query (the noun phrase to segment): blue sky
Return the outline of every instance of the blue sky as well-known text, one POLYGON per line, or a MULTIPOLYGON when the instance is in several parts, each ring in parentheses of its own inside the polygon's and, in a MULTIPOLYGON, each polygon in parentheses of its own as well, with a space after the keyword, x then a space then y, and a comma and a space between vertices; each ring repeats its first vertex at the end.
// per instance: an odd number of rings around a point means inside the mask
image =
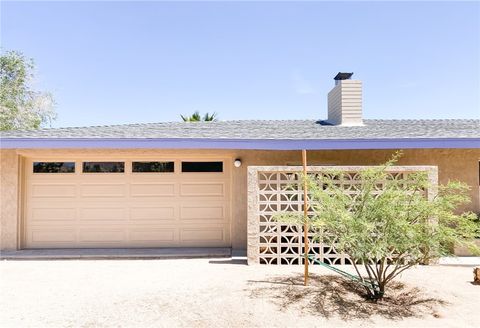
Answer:
POLYGON ((1 2, 1 44, 3 50, 17 50, 34 59, 37 65, 36 87, 54 92, 57 103, 58 119, 53 126, 73 126, 165 121, 179 121, 179 114, 188 114, 196 110, 219 113, 221 119, 296 119, 327 117, 326 95, 333 85, 333 76, 339 71, 354 71, 354 77, 364 81, 364 116, 368 118, 479 118, 480 111, 480 4, 476 2, 453 3, 417 2, 242 2, 1 2))

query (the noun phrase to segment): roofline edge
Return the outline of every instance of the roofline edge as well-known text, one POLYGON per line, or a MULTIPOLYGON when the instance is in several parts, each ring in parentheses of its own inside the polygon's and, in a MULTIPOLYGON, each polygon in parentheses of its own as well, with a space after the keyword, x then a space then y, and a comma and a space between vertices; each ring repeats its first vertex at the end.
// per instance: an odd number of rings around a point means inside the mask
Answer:
POLYGON ((156 138, 154 139, 114 138, 49 138, 0 138, 0 149, 43 148, 135 148, 184 149, 193 149, 197 148, 210 149, 292 150, 299 150, 303 149, 312 150, 370 149, 394 149, 401 148, 405 149, 426 148, 459 148, 464 149, 469 148, 480 149, 480 138, 428 138, 408 139, 404 138, 386 139, 299 139, 193 139, 156 138))

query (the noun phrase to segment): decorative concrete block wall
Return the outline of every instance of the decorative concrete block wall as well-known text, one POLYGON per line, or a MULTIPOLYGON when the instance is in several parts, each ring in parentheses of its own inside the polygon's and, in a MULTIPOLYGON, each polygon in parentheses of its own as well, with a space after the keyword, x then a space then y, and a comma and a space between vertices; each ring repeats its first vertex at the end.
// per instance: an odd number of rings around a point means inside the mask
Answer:
MULTIPOLYGON (((302 167, 296 166, 249 166, 248 171, 248 247, 247 252, 249 264, 300 265, 304 263, 304 243, 302 226, 292 225, 277 222, 272 217, 278 212, 296 212, 303 213, 303 192, 301 188, 301 177, 302 167)), ((338 253, 335 249, 335 245, 329 245, 313 240, 313 234, 309 233, 309 254, 328 264, 351 264, 347 255, 338 253)), ((361 183, 357 173, 361 170, 368 168, 368 166, 311 166, 307 168, 309 174, 316 174, 334 169, 347 172, 346 178, 341 181, 345 188, 345 192, 353 196, 357 193, 355 186, 361 183)), ((403 179, 408 173, 423 171, 427 173, 432 187, 426 191, 426 196, 431 198, 435 195, 438 182, 438 171, 436 166, 395 166, 387 169, 393 179, 403 179)))

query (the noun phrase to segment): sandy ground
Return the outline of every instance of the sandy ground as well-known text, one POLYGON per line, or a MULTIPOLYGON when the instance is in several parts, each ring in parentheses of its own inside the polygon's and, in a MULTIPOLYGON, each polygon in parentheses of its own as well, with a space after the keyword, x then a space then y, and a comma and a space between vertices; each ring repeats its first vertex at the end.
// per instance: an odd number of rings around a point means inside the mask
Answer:
POLYGON ((400 282, 388 290, 390 297, 380 304, 374 305, 362 298, 349 283, 323 268, 313 267, 312 286, 302 287, 302 267, 246 266, 243 261, 224 259, 196 259, 192 260, 130 260, 0 261, 0 327, 337 327, 480 327, 480 286, 471 285, 472 267, 436 266, 418 267, 402 274, 400 282))

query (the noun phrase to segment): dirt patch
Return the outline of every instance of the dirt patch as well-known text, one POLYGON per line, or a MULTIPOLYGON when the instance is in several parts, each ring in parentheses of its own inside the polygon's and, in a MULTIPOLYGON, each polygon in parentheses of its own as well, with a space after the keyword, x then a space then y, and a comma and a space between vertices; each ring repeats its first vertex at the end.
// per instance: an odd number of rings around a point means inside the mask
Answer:
MULTIPOLYGON (((418 327, 447 328, 457 327, 478 328, 480 301, 478 296, 479 286, 471 285, 473 267, 421 266, 408 270, 399 277, 399 284, 391 285, 385 300, 375 305, 364 298, 364 291, 322 267, 311 267, 311 285, 303 288, 303 266, 249 266, 235 259, 193 259, 189 260, 27 261, 0 261, 0 327, 122 327, 126 328, 181 327, 220 328, 287 327, 356 328, 373 327, 406 328, 418 327)), ((352 267, 342 266, 342 270, 353 273, 352 267)))
POLYGON ((369 319, 373 316, 378 316, 392 320, 398 320, 410 317, 422 318, 428 316, 439 317, 438 308, 449 304, 444 300, 428 296, 415 287, 410 287, 400 282, 392 282, 388 287, 384 298, 375 303, 368 299, 364 289, 357 284, 338 276, 330 275, 311 275, 308 286, 303 286, 303 275, 298 274, 285 277, 276 277, 261 281, 249 281, 251 298, 268 298, 283 310, 290 308, 312 315, 320 315, 328 319, 336 316, 343 320, 369 319))

